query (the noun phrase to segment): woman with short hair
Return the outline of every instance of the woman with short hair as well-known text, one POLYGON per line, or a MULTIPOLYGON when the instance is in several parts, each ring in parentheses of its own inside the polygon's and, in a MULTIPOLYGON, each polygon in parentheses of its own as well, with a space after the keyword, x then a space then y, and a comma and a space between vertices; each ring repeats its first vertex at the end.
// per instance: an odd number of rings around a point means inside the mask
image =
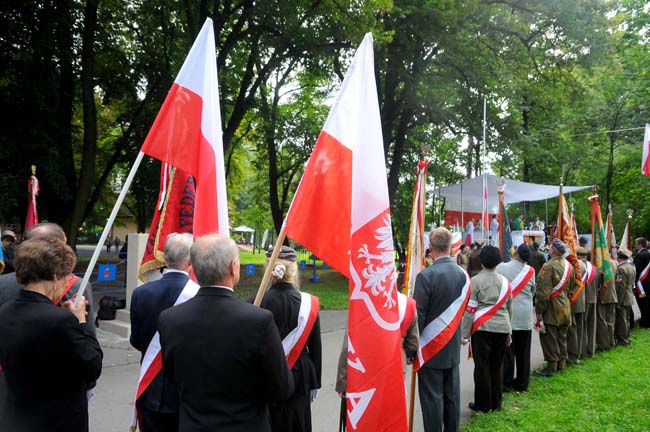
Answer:
POLYGON ((500 250, 494 246, 486 246, 481 249, 480 258, 482 269, 476 276, 472 277, 470 298, 463 318, 462 327, 463 344, 469 342, 471 336, 471 348, 474 360, 474 380, 475 384, 474 401, 469 404, 471 410, 487 412, 501 409, 503 389, 503 366, 506 347, 511 344, 511 333, 512 299, 510 282, 506 278, 495 271, 496 266, 501 262, 500 250))
POLYGON ((4 430, 29 431, 88 432, 88 412, 87 395, 88 385, 100 376, 102 364, 102 352, 98 342, 86 323, 86 300, 82 297, 76 306, 70 299, 60 307, 56 307, 70 286, 69 280, 76 261, 73 250, 61 240, 52 238, 47 240, 37 239, 24 241, 17 249, 15 260, 16 278, 24 287, 16 298, 4 304, 0 309, 0 363, 6 383, 7 392, 0 416, 4 430))
MULTIPOLYGON (((321 386, 321 367, 322 363, 318 297, 299 291, 297 255, 294 249, 283 245, 277 260, 273 266, 270 288, 261 302, 261 307, 272 312, 281 338, 286 357, 294 379, 294 390, 288 401, 283 403, 272 403, 269 407, 272 430, 276 432, 304 432, 312 430, 310 403, 315 399, 317 391, 321 386)), ((267 259, 272 255, 272 249, 267 254, 267 259)))

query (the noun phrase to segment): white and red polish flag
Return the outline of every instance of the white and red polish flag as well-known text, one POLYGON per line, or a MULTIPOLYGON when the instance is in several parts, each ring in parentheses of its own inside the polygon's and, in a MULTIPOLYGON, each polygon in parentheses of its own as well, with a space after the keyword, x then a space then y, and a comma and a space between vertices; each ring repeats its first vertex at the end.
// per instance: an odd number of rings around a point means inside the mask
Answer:
POLYGON ((193 231, 195 237, 209 233, 218 232, 225 236, 229 235, 224 163, 214 35, 212 19, 207 18, 191 49, 160 110, 142 147, 141 152, 167 163, 193 176, 196 180, 193 231))
MULTIPOLYGON (((220 110, 217 77, 215 43, 212 19, 207 18, 199 33, 142 146, 141 151, 193 176, 195 180, 195 187, 193 219, 193 233, 195 237, 215 232, 228 236, 229 234, 220 110)), ((142 360, 136 395, 136 401, 162 369, 162 361, 159 334, 156 332, 142 360)), ((199 286, 190 279, 175 302, 175 306, 192 298, 198 290, 199 286)), ((135 415, 131 426, 134 431, 136 419, 135 415)))
POLYGON ((650 176, 650 124, 646 123, 645 128, 645 133, 643 136, 643 158, 641 162, 641 171, 643 175, 650 176))
POLYGON ((347 399, 347 423, 349 431, 407 431, 405 390, 401 354, 400 323, 397 296, 397 282, 381 125, 375 79, 372 35, 368 33, 358 49, 316 144, 286 218, 284 229, 286 234, 350 279, 347 399))

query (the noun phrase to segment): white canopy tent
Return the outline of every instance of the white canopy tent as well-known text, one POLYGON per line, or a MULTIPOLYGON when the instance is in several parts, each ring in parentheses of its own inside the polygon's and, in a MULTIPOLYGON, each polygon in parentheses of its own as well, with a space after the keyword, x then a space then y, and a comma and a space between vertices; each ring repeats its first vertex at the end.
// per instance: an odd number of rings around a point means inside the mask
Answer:
POLYGON ((255 231, 255 229, 245 226, 241 225, 240 226, 233 228, 232 229, 233 232, 248 233, 254 233, 255 231))
MULTIPOLYGON (((439 194, 445 198, 445 210, 468 212, 482 212, 482 175, 474 178, 452 185, 439 188, 439 194)), ((503 178, 505 186, 504 204, 508 204, 526 201, 538 201, 559 196, 559 186, 529 183, 503 178)), ((488 173, 487 177, 488 191, 488 213, 498 213, 498 191, 497 180, 501 178, 488 173)), ((563 193, 569 193, 591 188, 591 184, 587 186, 563 186, 563 193)))

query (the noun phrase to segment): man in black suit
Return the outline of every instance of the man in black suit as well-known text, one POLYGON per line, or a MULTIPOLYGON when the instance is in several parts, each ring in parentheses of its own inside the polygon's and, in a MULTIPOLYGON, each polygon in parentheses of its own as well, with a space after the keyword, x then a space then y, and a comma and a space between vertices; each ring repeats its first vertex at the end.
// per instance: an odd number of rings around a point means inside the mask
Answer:
MULTIPOLYGON (((163 252, 164 260, 167 267, 162 278, 145 284, 135 289, 132 296, 130 306, 131 328, 130 343, 144 356, 151 341, 157 330, 158 320, 161 312, 173 306, 189 279, 190 264, 190 251, 193 241, 192 235, 187 233, 183 234, 172 233, 167 236, 163 252)), ((178 395, 176 385, 160 372, 138 399, 137 404, 140 411, 141 427, 143 432, 169 431, 173 432, 178 431, 178 395)))
MULTIPOLYGON (((458 321, 453 335, 444 347, 418 370, 419 384, 419 392, 425 431, 430 432, 443 430, 447 432, 459 430, 460 414, 460 377, 459 373, 461 333, 458 321)), ((424 337, 425 328, 460 297, 467 279, 466 275, 450 256, 450 251, 452 235, 446 228, 437 228, 430 233, 431 256, 434 260, 433 264, 417 275, 415 284, 414 297, 417 303, 418 321, 421 338, 424 337)))
POLYGON ((194 298, 161 313, 159 323, 164 374, 176 382, 179 392, 179 429, 184 432, 207 431, 234 432, 271 431, 267 404, 272 401, 285 401, 293 390, 293 380, 287 365, 279 334, 271 312, 256 307, 236 298, 232 290, 239 280, 240 268, 238 248, 232 240, 217 234, 211 234, 197 239, 191 249, 191 260, 200 289, 194 298))

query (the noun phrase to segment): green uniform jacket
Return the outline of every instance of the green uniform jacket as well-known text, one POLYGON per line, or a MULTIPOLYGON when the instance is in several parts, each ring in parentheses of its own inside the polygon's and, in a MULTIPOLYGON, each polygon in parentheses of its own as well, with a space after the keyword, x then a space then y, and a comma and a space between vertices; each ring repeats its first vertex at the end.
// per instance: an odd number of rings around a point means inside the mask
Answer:
POLYGON ((633 292, 636 276, 636 270, 633 264, 629 262, 624 262, 619 264, 616 273, 616 287, 619 306, 632 306, 634 302, 634 296, 633 292))
POLYGON ((559 283, 564 273, 564 266, 571 264, 562 257, 552 257, 541 269, 537 279, 537 284, 536 303, 535 310, 538 315, 542 315, 542 318, 545 324, 560 326, 566 326, 570 325, 571 319, 571 311, 568 294, 569 291, 573 292, 575 284, 575 272, 572 272, 569 280, 560 294, 551 299, 552 288, 559 283))

